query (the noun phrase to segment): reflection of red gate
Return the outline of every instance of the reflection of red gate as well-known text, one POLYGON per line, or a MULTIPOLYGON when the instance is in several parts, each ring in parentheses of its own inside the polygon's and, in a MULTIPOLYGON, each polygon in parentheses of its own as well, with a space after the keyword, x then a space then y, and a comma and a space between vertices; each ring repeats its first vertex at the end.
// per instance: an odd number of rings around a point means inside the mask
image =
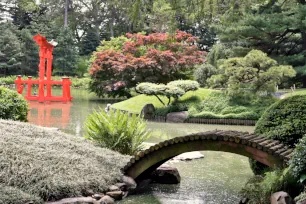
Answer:
POLYGON ((70 111, 72 104, 73 103, 66 103, 68 104, 64 105, 61 103, 56 102, 50 103, 47 102, 42 104, 34 101, 30 101, 29 104, 30 110, 28 114, 28 118, 29 122, 40 126, 52 127, 56 127, 65 128, 69 124, 70 118, 70 111), (52 111, 61 111, 61 115, 52 115, 52 111), (37 115, 30 112, 33 111, 37 112, 37 115))
POLYGON ((18 93, 22 94, 23 90, 23 84, 27 84, 27 93, 25 97, 28 100, 36 100, 40 102, 49 101, 60 101, 65 102, 73 100, 70 93, 70 88, 71 82, 68 77, 63 77, 61 81, 55 81, 51 80, 53 55, 52 54, 54 47, 53 45, 47 42, 46 38, 38 34, 38 35, 34 36, 34 39, 40 48, 39 57, 40 55, 39 74, 39 80, 32 80, 32 77, 28 77, 28 80, 22 80, 20 75, 15 82, 18 93), (52 88, 51 90, 52 85, 62 85, 62 96, 52 96, 52 88), (33 84, 38 84, 38 96, 33 96, 31 93, 31 89, 33 84), (47 88, 47 93, 45 97, 45 84, 47 88), (45 69, 46 71, 46 80, 45 77, 45 69))

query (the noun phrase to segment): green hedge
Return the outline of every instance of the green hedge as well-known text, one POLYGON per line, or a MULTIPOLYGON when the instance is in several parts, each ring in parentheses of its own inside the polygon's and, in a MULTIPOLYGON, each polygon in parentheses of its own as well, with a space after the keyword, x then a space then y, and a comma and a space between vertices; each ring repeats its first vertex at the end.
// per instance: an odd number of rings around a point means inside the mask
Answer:
POLYGON ((205 111, 199 113, 193 114, 191 109, 189 112, 189 117, 201 118, 210 119, 242 119, 251 120, 255 120, 258 118, 258 114, 253 112, 248 112, 236 113, 220 114, 216 114, 211 112, 205 111))
POLYGON ((180 88, 186 92, 190 91, 194 91, 198 90, 200 85, 199 84, 197 81, 187 80, 175 80, 177 81, 172 81, 167 84, 167 86, 179 87, 180 88))
POLYGON ((27 102, 22 95, 19 94, 15 91, 6 88, 0 87, 0 118, 3 119, 7 119, 23 121, 27 121, 28 108, 28 104, 27 102))
POLYGON ((279 101, 274 104, 268 108, 259 120, 256 125, 255 133, 263 135, 271 139, 275 139, 280 141, 285 144, 289 145, 294 146, 303 135, 306 134, 306 96, 294 96, 279 101))
POLYGON ((306 181, 306 134, 299 142, 295 149, 291 160, 290 161, 290 165, 293 173, 296 177, 300 178, 304 181, 306 181))

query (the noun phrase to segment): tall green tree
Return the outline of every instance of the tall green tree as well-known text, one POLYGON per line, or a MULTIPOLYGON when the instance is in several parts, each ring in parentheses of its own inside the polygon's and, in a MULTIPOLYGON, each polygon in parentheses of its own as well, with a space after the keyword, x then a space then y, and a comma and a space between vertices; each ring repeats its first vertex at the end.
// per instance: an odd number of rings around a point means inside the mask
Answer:
POLYGON ((21 70, 20 71, 23 53, 22 55, 22 46, 17 36, 6 26, 0 24, 0 34, 1 32, 0 39, 0 72, 5 75, 15 75, 20 74, 21 70))
POLYGON ((96 30, 97 29, 89 29, 87 32, 87 33, 82 40, 80 44, 80 55, 88 55, 92 54, 92 52, 96 50, 100 43, 100 39, 98 34, 96 30))
POLYGON ((58 74, 65 75, 70 75, 70 76, 75 74, 76 64, 77 64, 78 54, 76 44, 71 30, 63 28, 60 28, 60 32, 59 36, 58 36, 55 41, 59 44, 55 47, 54 52, 54 58, 53 62, 54 72, 58 74))

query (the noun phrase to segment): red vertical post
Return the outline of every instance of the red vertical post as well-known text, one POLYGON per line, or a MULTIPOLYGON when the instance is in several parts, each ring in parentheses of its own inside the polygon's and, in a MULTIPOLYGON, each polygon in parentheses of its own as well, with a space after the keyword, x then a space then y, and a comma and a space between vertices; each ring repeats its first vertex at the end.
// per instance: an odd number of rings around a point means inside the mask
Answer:
POLYGON ((40 102, 44 102, 44 85, 45 69, 45 55, 46 49, 45 47, 41 47, 40 50, 40 54, 39 52, 40 57, 39 72, 39 84, 38 97, 38 101, 40 102))
MULTIPOLYGON (((49 48, 47 52, 47 81, 50 82, 51 82, 52 66, 52 62, 53 58, 52 54, 53 48, 49 48)), ((47 86, 47 97, 51 97, 52 93, 52 88, 51 84, 48 83, 47 86)))
POLYGON ((22 82, 21 75, 18 75, 17 78, 17 80, 15 80, 15 84, 17 85, 16 88, 18 93, 21 94, 22 94, 23 90, 23 87, 21 86, 22 82))
POLYGON ((32 76, 28 76, 28 80, 27 93, 27 97, 29 97, 33 94, 31 94, 32 90, 32 76))

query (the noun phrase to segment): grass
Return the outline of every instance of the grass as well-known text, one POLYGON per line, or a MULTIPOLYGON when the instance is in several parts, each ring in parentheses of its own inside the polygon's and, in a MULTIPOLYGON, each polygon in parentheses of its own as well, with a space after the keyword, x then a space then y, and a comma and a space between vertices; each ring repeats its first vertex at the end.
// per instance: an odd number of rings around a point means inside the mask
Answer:
POLYGON ((26 203, 22 201, 33 200, 37 203, 41 203, 44 201, 56 200, 68 197, 81 196, 90 190, 96 193, 105 191, 111 185, 121 180, 122 175, 120 170, 128 160, 130 156, 125 156, 113 151, 95 146, 82 138, 77 137, 60 132, 36 126, 26 123, 0 120, 0 203, 26 203))
POLYGON ((297 90, 293 93, 288 93, 284 95, 285 98, 288 97, 296 95, 306 95, 306 89, 295 89, 297 90))
MULTIPOLYGON (((142 94, 118 103, 113 104, 112 107, 117 108, 115 109, 125 110, 134 113, 140 113, 142 109, 145 105, 150 103, 154 105, 155 108, 161 108, 165 106, 154 96, 147 96, 142 94)), ((213 90, 200 88, 200 89, 196 91, 192 91, 188 92, 178 100, 178 103, 191 103, 198 102, 202 100, 210 94, 213 90)), ((168 102, 168 98, 160 96, 162 97, 159 97, 166 103, 168 102)))

